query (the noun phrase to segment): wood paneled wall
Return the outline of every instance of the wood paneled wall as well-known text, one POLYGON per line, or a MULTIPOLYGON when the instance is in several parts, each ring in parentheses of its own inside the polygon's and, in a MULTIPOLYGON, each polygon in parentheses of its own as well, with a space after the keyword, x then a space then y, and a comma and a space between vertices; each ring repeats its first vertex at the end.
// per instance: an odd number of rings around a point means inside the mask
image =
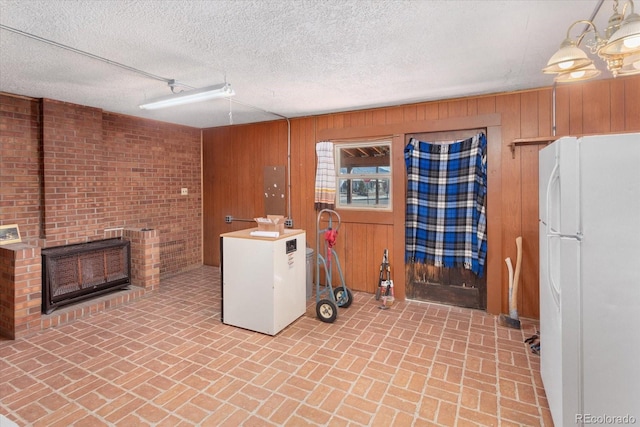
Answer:
MULTIPOLYGON (((540 146, 517 146, 512 154, 510 145, 515 139, 552 136, 555 121, 555 136, 618 133, 640 131, 640 75, 558 87, 555 91, 551 88, 341 113, 256 124, 207 129, 203 130, 203 168, 204 264, 220 265, 219 234, 253 225, 236 221, 225 225, 225 215, 246 219, 265 215, 262 191, 262 167, 287 164, 287 145, 290 144, 291 204, 289 208, 295 227, 307 230, 307 243, 314 249, 316 244, 316 214, 313 208, 316 157, 315 143, 322 140, 356 140, 389 135, 393 139, 394 209, 393 214, 341 212, 343 223, 338 240, 337 250, 348 286, 355 290, 375 292, 383 249, 388 248, 397 297, 404 298, 404 186, 405 174, 403 158, 404 135, 408 133, 455 130, 482 127, 488 128, 488 258, 487 263, 488 313, 507 312, 508 278, 504 261, 506 257, 516 258, 515 237, 522 235, 524 247, 519 310, 523 317, 538 318, 538 150, 540 146), (554 121, 553 99, 556 105, 554 121)), ((247 253, 247 264, 251 264, 251 256, 247 253)))

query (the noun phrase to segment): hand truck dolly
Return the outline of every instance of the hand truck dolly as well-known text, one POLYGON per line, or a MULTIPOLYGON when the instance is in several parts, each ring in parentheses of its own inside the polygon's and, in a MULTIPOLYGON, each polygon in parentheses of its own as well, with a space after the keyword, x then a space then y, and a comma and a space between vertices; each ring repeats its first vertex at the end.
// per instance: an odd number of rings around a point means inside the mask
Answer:
POLYGON ((329 209, 322 209, 318 214, 316 228, 317 232, 316 245, 316 313, 318 318, 325 323, 333 323, 337 317, 337 307, 346 308, 350 306, 353 300, 353 293, 346 287, 339 259, 334 248, 341 224, 341 220, 338 213, 329 209), (337 287, 333 288, 333 276, 334 264, 339 275, 340 283, 337 287), (325 282, 324 287, 320 282, 320 276, 321 268, 324 270, 325 282), (329 225, 325 228, 321 230, 321 223, 325 215, 329 225), (323 252, 319 252, 322 246, 323 252))

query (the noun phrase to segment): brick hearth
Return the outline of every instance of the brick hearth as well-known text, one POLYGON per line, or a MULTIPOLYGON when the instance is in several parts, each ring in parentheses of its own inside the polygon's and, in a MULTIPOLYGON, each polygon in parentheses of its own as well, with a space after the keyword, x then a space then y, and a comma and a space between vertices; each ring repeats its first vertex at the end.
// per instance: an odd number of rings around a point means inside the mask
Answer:
MULTIPOLYGON (((115 292, 57 310, 49 315, 42 314, 42 271, 41 248, 21 243, 0 246, 0 321, 0 335, 13 339, 25 336, 50 327, 60 325, 81 317, 133 301, 159 288, 160 282, 160 236, 157 230, 126 229, 117 231, 123 238, 131 242, 131 290, 115 292)), ((117 237, 113 231, 106 231, 105 238, 117 237)))

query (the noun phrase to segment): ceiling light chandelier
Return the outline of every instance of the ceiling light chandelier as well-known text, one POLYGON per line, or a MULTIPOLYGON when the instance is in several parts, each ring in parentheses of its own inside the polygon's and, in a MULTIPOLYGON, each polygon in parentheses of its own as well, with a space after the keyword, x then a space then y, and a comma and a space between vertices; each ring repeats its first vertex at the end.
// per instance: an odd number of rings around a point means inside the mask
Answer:
POLYGON ((198 89, 176 92, 175 88, 181 85, 174 80, 170 80, 168 83, 174 95, 165 96, 151 102, 140 105, 139 108, 150 110, 204 101, 219 98, 228 98, 236 94, 229 83, 225 83, 198 89))
POLYGON ((634 13, 634 5, 632 0, 627 0, 620 14, 618 10, 618 0, 614 0, 613 14, 609 19, 604 38, 600 35, 592 21, 586 20, 580 20, 575 22, 569 27, 566 38, 561 44, 559 49, 549 60, 546 67, 541 70, 548 74, 556 74, 555 82, 571 82, 591 79, 602 73, 595 66, 593 62, 579 46, 586 34, 593 31, 593 39, 585 43, 592 53, 597 55, 606 62, 607 68, 612 74, 614 78, 620 75, 640 74, 640 15, 634 13), (570 33, 574 26, 585 23, 585 29, 575 40, 571 39, 570 33), (629 14, 625 15, 628 6, 630 9, 629 14))

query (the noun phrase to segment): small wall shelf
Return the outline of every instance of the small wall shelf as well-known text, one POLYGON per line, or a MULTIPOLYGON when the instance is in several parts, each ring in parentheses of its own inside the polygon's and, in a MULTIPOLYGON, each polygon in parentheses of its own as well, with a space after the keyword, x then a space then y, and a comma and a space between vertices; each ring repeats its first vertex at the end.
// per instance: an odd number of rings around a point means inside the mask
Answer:
POLYGON ((514 139, 512 143, 508 144, 510 148, 512 154, 512 158, 515 159, 515 149, 517 146, 538 145, 547 145, 551 142, 557 140, 560 136, 547 136, 545 137, 540 137, 524 138, 514 139))

